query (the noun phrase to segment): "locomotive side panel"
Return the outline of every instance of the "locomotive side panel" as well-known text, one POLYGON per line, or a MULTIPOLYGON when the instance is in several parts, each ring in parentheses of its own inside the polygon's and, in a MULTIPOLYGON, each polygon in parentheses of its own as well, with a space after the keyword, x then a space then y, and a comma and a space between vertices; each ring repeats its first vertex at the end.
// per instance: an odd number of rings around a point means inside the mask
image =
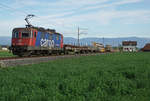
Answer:
POLYGON ((55 44, 54 45, 55 48, 60 48, 61 42, 61 36, 57 34, 53 34, 53 39, 55 44))
POLYGON ((54 34, 56 33, 52 34, 46 32, 42 32, 38 31, 36 41, 35 47, 36 45, 36 47, 48 50, 53 49, 58 49, 56 50, 61 49, 61 35, 59 34, 54 34))
POLYGON ((34 47, 36 43, 37 32, 39 31, 36 30, 32 30, 32 34, 31 39, 32 37, 31 41, 32 45, 30 45, 34 47))
POLYGON ((61 48, 63 48, 63 35, 61 35, 61 48))
POLYGON ((37 47, 41 46, 40 45, 40 41, 42 32, 38 31, 37 33, 35 45, 37 47))

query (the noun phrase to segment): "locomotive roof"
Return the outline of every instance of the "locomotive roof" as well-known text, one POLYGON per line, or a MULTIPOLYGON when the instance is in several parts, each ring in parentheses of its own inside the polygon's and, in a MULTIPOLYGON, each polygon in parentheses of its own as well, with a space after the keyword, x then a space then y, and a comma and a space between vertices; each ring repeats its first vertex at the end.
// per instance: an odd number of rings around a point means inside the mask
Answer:
POLYGON ((56 32, 55 29, 45 29, 41 27, 24 27, 20 28, 14 28, 13 31, 16 30, 30 30, 35 29, 39 31, 46 32, 53 34, 53 33, 61 35, 61 34, 56 32))

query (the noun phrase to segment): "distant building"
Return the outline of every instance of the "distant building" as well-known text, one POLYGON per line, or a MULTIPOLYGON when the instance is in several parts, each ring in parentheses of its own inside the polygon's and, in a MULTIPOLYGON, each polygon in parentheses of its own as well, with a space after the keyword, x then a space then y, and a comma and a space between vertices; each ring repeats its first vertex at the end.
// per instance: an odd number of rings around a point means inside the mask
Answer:
POLYGON ((137 44, 137 41, 123 41, 122 44, 124 53, 125 52, 136 52, 137 50, 137 46, 136 48, 137 44))
POLYGON ((150 52, 150 43, 148 43, 144 46, 144 48, 140 49, 145 52, 150 52))
POLYGON ((2 47, 3 52, 4 51, 8 51, 8 48, 4 47, 2 47))
POLYGON ((2 45, 1 47, 0 45, 0 50, 7 51, 8 51, 8 47, 10 47, 6 45, 2 45))

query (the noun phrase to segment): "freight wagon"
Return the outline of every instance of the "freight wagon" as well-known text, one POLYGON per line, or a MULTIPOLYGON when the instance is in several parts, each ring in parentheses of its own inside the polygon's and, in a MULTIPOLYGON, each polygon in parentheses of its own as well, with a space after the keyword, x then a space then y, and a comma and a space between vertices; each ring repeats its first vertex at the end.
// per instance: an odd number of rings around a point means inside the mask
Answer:
POLYGON ((99 52, 99 49, 95 47, 83 46, 78 46, 66 44, 63 46, 63 49, 66 55, 67 54, 72 53, 77 54, 81 54, 90 53, 94 53, 99 52))

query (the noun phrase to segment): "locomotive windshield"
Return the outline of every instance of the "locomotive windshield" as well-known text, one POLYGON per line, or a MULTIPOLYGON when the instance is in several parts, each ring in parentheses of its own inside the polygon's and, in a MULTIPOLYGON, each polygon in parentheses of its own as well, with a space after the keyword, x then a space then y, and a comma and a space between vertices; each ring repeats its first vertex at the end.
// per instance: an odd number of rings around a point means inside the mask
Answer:
POLYGON ((22 36, 22 38, 29 38, 30 36, 30 34, 28 33, 24 33, 23 31, 22 36))
POLYGON ((30 30, 20 29, 22 30, 18 29, 14 29, 16 30, 13 30, 12 37, 15 38, 31 38, 32 36, 31 31, 30 30))
POLYGON ((19 32, 15 31, 13 33, 13 38, 19 38, 19 32))

